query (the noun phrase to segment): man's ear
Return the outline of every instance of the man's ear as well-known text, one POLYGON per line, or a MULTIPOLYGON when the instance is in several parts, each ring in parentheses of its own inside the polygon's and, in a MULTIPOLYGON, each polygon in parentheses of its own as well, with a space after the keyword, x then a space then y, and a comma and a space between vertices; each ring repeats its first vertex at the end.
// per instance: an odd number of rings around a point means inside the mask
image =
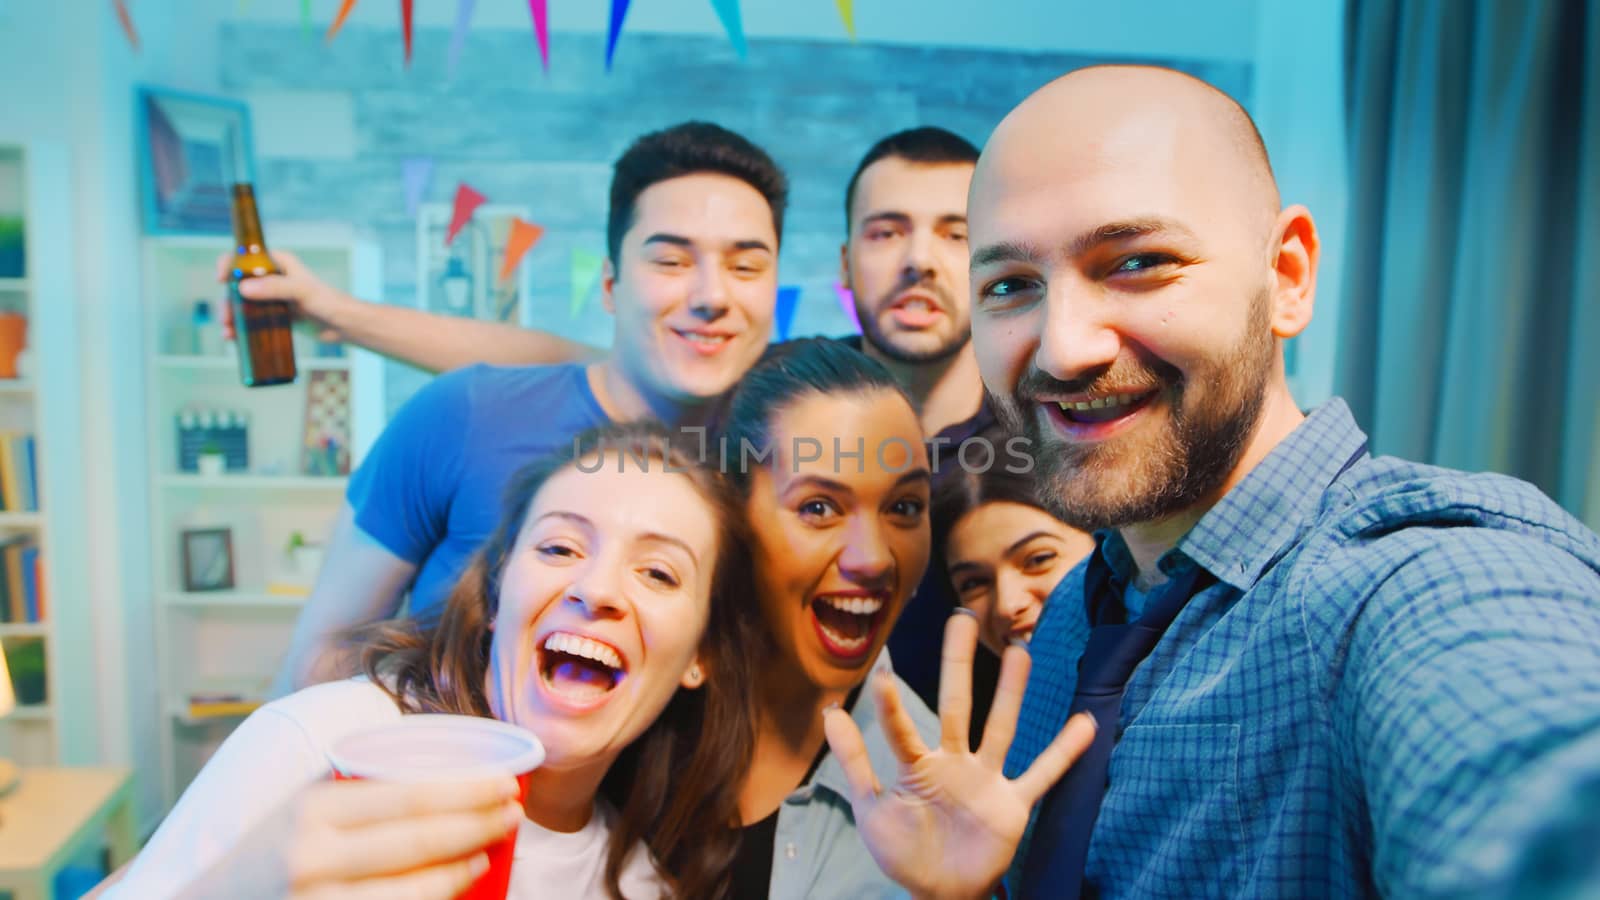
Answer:
POLYGON ((616 269, 611 259, 607 258, 603 261, 601 277, 602 303, 604 308, 607 313, 614 316, 616 311, 613 293, 616 277, 616 269))
POLYGON ((1304 206, 1296 205, 1282 210, 1276 223, 1273 267, 1275 278, 1271 307, 1271 325, 1274 335, 1281 339, 1291 338, 1302 332, 1311 321, 1315 296, 1317 271, 1320 255, 1320 241, 1315 223, 1309 211, 1304 206))
POLYGON ((696 654, 694 659, 686 670, 679 684, 686 689, 696 689, 702 686, 705 681, 704 668, 701 664, 699 654, 696 654))
POLYGON ((852 282, 849 260, 849 245, 848 240, 840 246, 840 253, 839 282, 847 288, 851 286, 852 282))

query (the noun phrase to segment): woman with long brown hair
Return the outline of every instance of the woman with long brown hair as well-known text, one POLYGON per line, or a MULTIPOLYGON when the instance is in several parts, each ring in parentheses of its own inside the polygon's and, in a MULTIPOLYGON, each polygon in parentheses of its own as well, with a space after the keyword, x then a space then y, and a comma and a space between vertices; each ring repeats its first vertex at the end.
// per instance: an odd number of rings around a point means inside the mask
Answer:
POLYGON ((659 426, 635 424, 602 429, 581 439, 573 453, 531 466, 513 482, 499 527, 457 584, 437 622, 385 624, 360 634, 366 676, 309 688, 259 709, 221 746, 115 891, 138 897, 226 886, 232 894, 297 892, 451 895, 475 872, 474 852, 506 829, 505 794, 464 786, 457 797, 393 792, 364 817, 349 808, 387 785, 331 785, 304 790, 328 776, 327 748, 341 736, 409 713, 436 712, 489 716, 528 728, 544 743, 545 762, 533 772, 522 802, 511 896, 712 896, 725 891, 737 840, 727 825, 738 818, 738 780, 752 747, 750 580, 740 511, 719 477, 678 450, 659 426), (276 817, 272 810, 295 796, 310 796, 276 817))

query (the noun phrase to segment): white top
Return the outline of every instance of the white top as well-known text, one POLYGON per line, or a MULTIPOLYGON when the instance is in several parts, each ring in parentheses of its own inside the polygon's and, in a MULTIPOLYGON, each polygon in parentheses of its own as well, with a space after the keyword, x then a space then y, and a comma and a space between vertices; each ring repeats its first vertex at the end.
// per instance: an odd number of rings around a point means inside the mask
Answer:
MULTIPOLYGON (((104 896, 109 899, 171 897, 216 863, 237 841, 296 792, 331 775, 326 749, 346 734, 397 720, 401 713, 386 693, 363 678, 314 686, 261 707, 241 723, 213 755, 126 873, 104 896)), ((614 812, 597 800, 595 814, 583 829, 574 833, 553 832, 525 819, 518 832, 509 898, 548 897, 551 885, 560 885, 562 897, 606 897, 604 872, 607 843, 614 812)), ((657 898, 666 893, 642 846, 631 855, 620 880, 626 898, 657 898)))

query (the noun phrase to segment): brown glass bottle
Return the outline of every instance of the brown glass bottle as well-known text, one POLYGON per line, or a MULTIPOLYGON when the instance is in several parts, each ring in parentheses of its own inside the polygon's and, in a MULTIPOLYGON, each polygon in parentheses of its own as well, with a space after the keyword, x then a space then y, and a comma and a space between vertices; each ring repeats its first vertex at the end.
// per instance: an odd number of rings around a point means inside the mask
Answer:
POLYGON ((244 386, 255 387, 291 383, 297 376, 292 337, 292 309, 287 301, 243 301, 237 286, 246 278, 280 273, 267 252, 252 185, 240 182, 232 187, 232 217, 236 249, 230 272, 229 291, 240 361, 240 375, 244 386))

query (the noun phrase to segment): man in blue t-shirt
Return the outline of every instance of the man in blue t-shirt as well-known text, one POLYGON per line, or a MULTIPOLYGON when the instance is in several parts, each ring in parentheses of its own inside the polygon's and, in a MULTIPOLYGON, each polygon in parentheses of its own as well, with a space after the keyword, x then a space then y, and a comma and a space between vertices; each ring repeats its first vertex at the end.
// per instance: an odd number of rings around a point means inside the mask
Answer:
MULTIPOLYGON (((708 123, 688 123, 644 136, 626 151, 614 167, 607 231, 608 257, 602 275, 603 303, 615 320, 612 351, 595 362, 501 368, 482 364, 452 372, 427 385, 397 413, 354 476, 315 588, 300 616, 277 690, 291 690, 338 675, 349 662, 335 644, 340 631, 396 614, 409 587, 411 614, 424 617, 438 610, 455 578, 498 521, 503 489, 512 473, 531 459, 571 443, 579 432, 602 423, 648 417, 690 425, 755 362, 769 342, 777 285, 777 258, 787 194, 786 177, 766 153, 739 135, 708 123)), ((327 289, 290 256, 283 277, 258 279, 257 296, 295 296, 327 289)))

